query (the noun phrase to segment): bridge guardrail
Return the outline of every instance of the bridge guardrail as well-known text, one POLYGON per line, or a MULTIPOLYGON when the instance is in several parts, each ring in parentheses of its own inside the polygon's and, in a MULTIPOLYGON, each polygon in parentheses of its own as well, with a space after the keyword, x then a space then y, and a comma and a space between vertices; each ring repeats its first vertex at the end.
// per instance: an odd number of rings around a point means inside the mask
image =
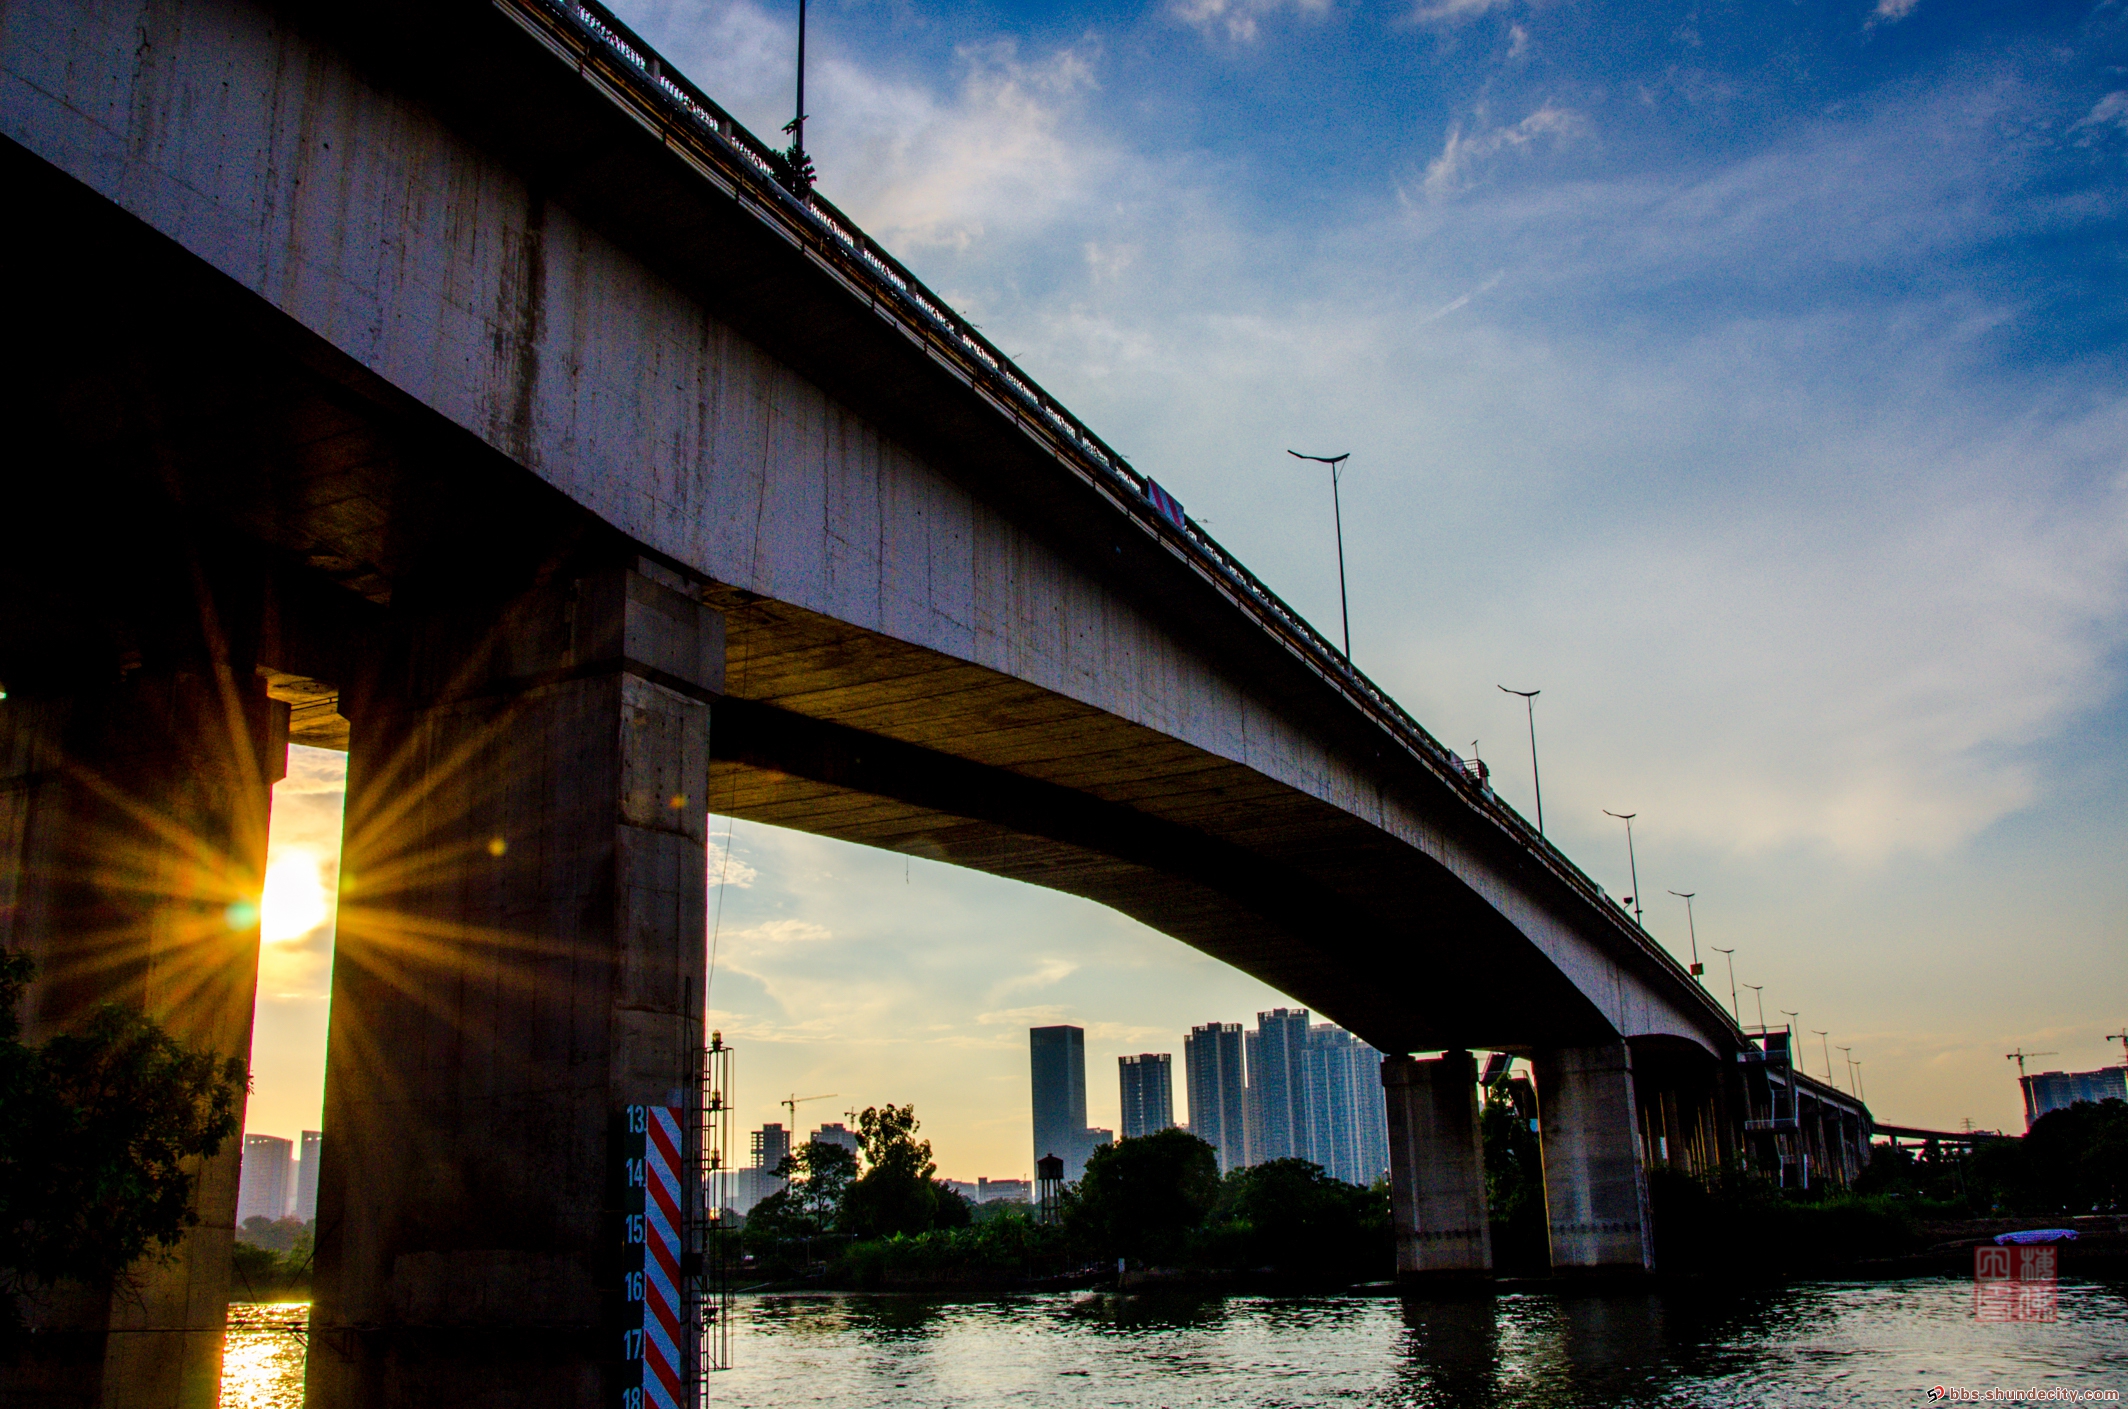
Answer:
POLYGON ((1117 506, 1174 549, 1439 778, 1455 787, 1479 814, 1491 820, 1556 877, 1597 905, 1624 937, 1707 1002, 1726 1029, 1735 1023, 1670 953, 1620 910, 1608 894, 1496 793, 1474 788, 1464 760, 1441 743, 1307 621, 1189 516, 1164 512, 1173 502, 841 211, 815 192, 798 195, 782 184, 782 156, 666 63, 653 47, 597 0, 491 0, 554 44, 576 39, 583 47, 573 56, 581 74, 591 68, 618 90, 612 96, 650 105, 651 113, 677 125, 662 135, 692 140, 701 149, 689 154, 707 173, 726 165, 764 213, 780 218, 800 242, 930 334, 930 346, 1012 413, 1064 460, 1115 492, 1117 506))

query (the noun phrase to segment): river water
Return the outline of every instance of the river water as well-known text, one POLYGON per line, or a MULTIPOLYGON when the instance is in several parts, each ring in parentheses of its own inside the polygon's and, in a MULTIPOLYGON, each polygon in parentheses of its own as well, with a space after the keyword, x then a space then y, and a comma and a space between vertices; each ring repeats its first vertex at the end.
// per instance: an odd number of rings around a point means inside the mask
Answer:
MULTIPOLYGON (((1026 1409, 1035 1405, 1176 1409, 1216 1406, 1409 1406, 1413 1409, 1563 1409, 1567 1406, 1840 1405, 1927 1404, 1929 1388, 2128 1392, 2128 1286, 2063 1282, 2052 1322, 1998 1323, 1976 1319, 1972 1282, 1932 1278, 1870 1283, 1807 1283, 1760 1291, 1580 1294, 1517 1291, 1474 1302, 1403 1303, 1380 1297, 1262 1298, 1058 1294, 983 1301, 832 1295, 740 1298, 732 1336, 736 1367, 712 1377, 709 1404, 740 1406, 954 1406, 969 1409, 1026 1409)), ((300 1324, 300 1308, 233 1308, 224 1409, 288 1409, 301 1404, 301 1346, 285 1327, 300 1324)))

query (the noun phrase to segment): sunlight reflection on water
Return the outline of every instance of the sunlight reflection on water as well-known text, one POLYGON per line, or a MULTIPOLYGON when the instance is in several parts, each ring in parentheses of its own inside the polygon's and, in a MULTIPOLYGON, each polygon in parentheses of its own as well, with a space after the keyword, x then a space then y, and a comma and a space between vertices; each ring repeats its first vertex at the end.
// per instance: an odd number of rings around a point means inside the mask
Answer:
MULTIPOLYGON (((712 1380, 709 1404, 783 1409, 937 1405, 965 1409, 1022 1409, 1050 1405, 1137 1409, 1221 1409, 1228 1405, 1394 1406, 1398 1409, 1674 1409, 1720 1403, 1765 1406, 1923 1404, 1928 1386, 2128 1390, 2128 1287, 2064 1283, 2057 1323, 2002 1326, 1975 1322, 1970 1281, 1926 1278, 1882 1283, 1815 1283, 1748 1291, 1689 1288, 1598 1295, 1515 1292, 1484 1300, 1400 1303, 1395 1299, 1049 1295, 978 1301, 826 1294, 740 1298, 734 1324, 735 1369, 712 1380)), ((304 1304, 231 1307, 222 1409, 302 1405, 304 1304)))
POLYGON ((308 1302, 282 1303, 234 1303, 229 1307, 220 1398, 221 1409, 300 1409, 304 1401, 305 1342, 302 1336, 309 1312, 308 1302))

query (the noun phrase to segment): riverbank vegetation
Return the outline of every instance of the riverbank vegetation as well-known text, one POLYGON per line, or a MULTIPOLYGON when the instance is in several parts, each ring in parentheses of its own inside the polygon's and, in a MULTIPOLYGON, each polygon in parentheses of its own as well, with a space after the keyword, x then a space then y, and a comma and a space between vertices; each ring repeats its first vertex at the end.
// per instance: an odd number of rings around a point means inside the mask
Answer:
POLYGON ((198 1221, 192 1203, 201 1160, 215 1154, 237 1133, 245 1073, 242 1061, 194 1048, 172 1037, 136 1009, 108 1003, 89 1013, 79 1027, 35 1045, 23 1042, 19 1006, 35 970, 28 957, 0 950, 0 1331, 16 1323, 17 1297, 63 1280, 108 1288, 144 1262, 167 1258, 184 1232, 198 1221))
MULTIPOLYGON (((1213 1148, 1178 1128, 1099 1149, 1046 1223, 1023 1204, 970 1207, 934 1179, 928 1142, 917 1142, 913 1110, 866 1112, 863 1166, 844 1150, 810 1145, 785 1167, 792 1187, 762 1203, 746 1223, 744 1241, 754 1279, 864 1288, 1000 1287, 1122 1275, 1125 1281, 1202 1281, 1274 1286, 1344 1286, 1394 1277, 1394 1242, 1386 1183, 1365 1189, 1339 1182, 1305 1160, 1278 1160, 1219 1176, 1213 1148)), ((1882 1147, 1853 1189, 1785 1190, 1764 1174, 1733 1165, 1699 1176, 1658 1168, 1648 1180, 1656 1263, 1665 1273, 1730 1278, 1834 1273, 1922 1253, 1958 1221, 1995 1215, 2041 1218, 2123 1207, 2128 1108, 2115 1102, 2050 1114, 2024 1139, 1985 1142, 1970 1156, 1929 1147, 1916 1154, 1882 1147)), ((1495 1268, 1500 1275, 1543 1276, 1549 1267, 1540 1146, 1527 1113, 1503 1087, 1489 1095, 1482 1119, 1495 1268)))

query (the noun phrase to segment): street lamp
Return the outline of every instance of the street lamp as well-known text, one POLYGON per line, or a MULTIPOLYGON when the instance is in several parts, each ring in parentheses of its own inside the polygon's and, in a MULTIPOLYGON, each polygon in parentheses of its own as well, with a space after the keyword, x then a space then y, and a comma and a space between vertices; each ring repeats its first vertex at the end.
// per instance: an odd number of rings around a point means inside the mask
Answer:
POLYGON ((1538 831, 1541 839, 1544 832, 1541 792, 1541 781, 1538 768, 1537 751, 1534 734, 1533 700, 1542 690, 1522 691, 1499 685, 1501 691, 1525 698, 1532 754, 1533 787, 1535 794, 1538 831))
POLYGON ((1692 959, 1690 970, 1691 975, 1697 978, 1703 974, 1703 966, 1697 957, 1696 938, 1696 925, 1693 918, 1692 901, 1696 893, 1682 893, 1671 890, 1670 893, 1684 900, 1688 908, 1688 934, 1690 935, 1692 959))
POLYGON ((1854 1078, 1854 1060, 1851 1055, 1852 1049, 1849 1045, 1841 1047, 1843 1058, 1849 1071, 1851 1094, 1854 1094, 1855 1087, 1854 1078))
POLYGON ((1732 1013, 1739 1027, 1741 1027, 1740 1011, 1737 1000, 1737 986, 1734 974, 1733 958, 1734 948, 1711 947, 1714 952, 1723 953, 1727 962, 1729 979, 1732 992, 1732 1013))
POLYGON ((805 96, 806 0, 799 0, 798 16, 796 98, 794 119, 782 129, 793 136, 793 145, 785 152, 780 154, 787 169, 785 183, 793 193, 803 199, 807 197, 815 180, 814 168, 804 148, 805 96))
POLYGON ((1821 1050, 1824 1054, 1827 1084, 1831 1085, 1832 1077, 1829 1059, 1828 1032, 1824 1030, 1810 1030, 1821 1037, 1821 1050))
POLYGON ((1295 458, 1324 464, 1330 467, 1333 490, 1333 506, 1339 568, 1341 613, 1345 658, 1350 661, 1349 608, 1346 589, 1345 563, 1342 546, 1341 507, 1339 500, 1339 486, 1342 465, 1349 457, 1350 452, 1328 457, 1302 454, 1289 449, 1287 453, 1295 458))
POLYGON ((1637 860, 1634 853, 1631 822, 1638 814, 1618 814, 1607 809, 1601 809, 1608 815, 1625 822, 1629 848, 1629 863, 1634 891, 1633 895, 1628 897, 1628 903, 1633 905, 1637 924, 1644 928, 1643 912, 1640 903, 1640 890, 1637 880, 1637 860))
POLYGON ((1767 1029, 1763 1019, 1763 1000, 1762 995, 1763 985, 1743 985, 1754 990, 1759 1021, 1758 1030, 1763 1035, 1767 1029))

